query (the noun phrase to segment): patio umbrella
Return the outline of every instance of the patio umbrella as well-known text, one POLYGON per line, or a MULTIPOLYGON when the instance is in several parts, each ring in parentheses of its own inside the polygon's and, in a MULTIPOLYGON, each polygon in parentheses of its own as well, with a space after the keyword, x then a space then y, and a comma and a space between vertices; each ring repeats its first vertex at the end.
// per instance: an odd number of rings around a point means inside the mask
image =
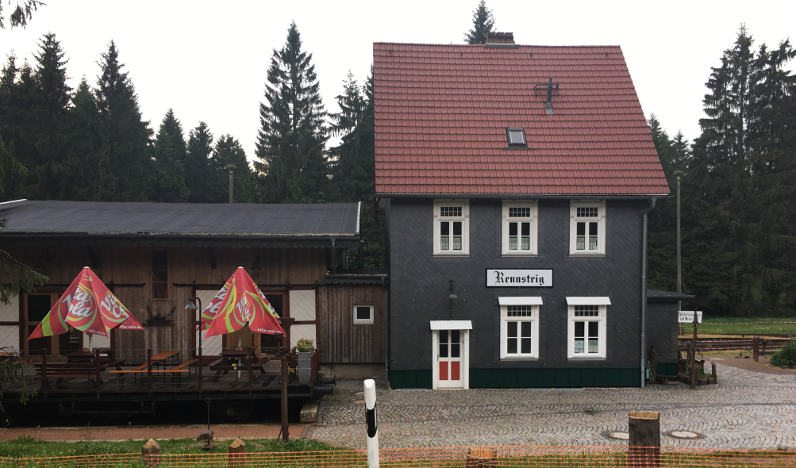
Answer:
POLYGON ((66 333, 72 329, 77 329, 89 335, 89 340, 94 334, 110 337, 110 330, 116 327, 123 329, 144 330, 140 324, 119 300, 96 275, 87 265, 81 271, 32 333, 28 339, 57 335, 66 333))
POLYGON ((238 267, 234 273, 226 282, 202 313, 202 326, 207 329, 206 337, 235 332, 248 325, 252 332, 276 335, 285 333, 278 321, 279 317, 264 295, 243 267, 238 267))

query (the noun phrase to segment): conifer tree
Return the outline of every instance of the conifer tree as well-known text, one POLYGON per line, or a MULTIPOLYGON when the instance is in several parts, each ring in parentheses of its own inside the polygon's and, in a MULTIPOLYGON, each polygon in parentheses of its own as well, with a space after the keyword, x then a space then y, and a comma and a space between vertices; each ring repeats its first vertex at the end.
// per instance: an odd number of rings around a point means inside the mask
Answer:
POLYGON ((151 167, 150 156, 150 142, 151 132, 147 122, 142 121, 135 90, 126 72, 122 71, 123 66, 119 61, 118 53, 115 43, 111 41, 107 52, 102 54, 101 67, 102 71, 96 92, 97 104, 102 124, 102 135, 112 172, 103 176, 108 178, 108 182, 113 188, 113 200, 122 201, 146 200, 149 192, 151 167))
POLYGON ((213 136, 205 122, 200 122, 198 126, 190 131, 187 149, 185 167, 185 181, 189 191, 189 202, 204 203, 221 201, 214 194, 213 186, 217 184, 218 175, 212 166, 211 156, 213 149, 213 136))
POLYGON ((245 152, 239 141, 227 134, 221 136, 218 140, 213 151, 212 164, 215 174, 214 180, 222 182, 215 184, 217 201, 228 201, 228 165, 233 165, 233 202, 238 203, 248 203, 256 201, 256 178, 248 163, 245 152))
POLYGON ((186 146, 181 126, 172 109, 169 108, 162 122, 154 144, 154 152, 153 167, 154 175, 152 182, 150 200, 160 202, 182 202, 188 200, 188 188, 185 182, 185 174, 186 146))
POLYGON ((295 23, 291 23, 285 45, 279 50, 274 50, 268 71, 264 102, 260 106, 260 128, 256 145, 256 170, 263 175, 260 185, 260 199, 267 202, 314 202, 323 201, 327 174, 327 167, 324 152, 324 147, 327 137, 324 123, 325 113, 319 92, 319 86, 312 59, 312 55, 302 50, 301 38, 295 23))
POLYGON ((473 13, 473 28, 465 35, 465 39, 468 44, 484 44, 489 33, 493 32, 494 20, 491 10, 487 9, 485 2, 485 0, 480 0, 480 1, 476 9, 473 13))

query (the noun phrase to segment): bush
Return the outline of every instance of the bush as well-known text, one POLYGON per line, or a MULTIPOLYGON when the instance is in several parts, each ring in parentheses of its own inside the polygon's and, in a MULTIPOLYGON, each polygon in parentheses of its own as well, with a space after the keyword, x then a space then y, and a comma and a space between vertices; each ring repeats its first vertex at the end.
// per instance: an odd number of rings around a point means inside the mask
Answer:
POLYGON ((796 366, 796 341, 791 341, 784 347, 772 355, 770 362, 773 365, 780 367, 792 367, 796 366))

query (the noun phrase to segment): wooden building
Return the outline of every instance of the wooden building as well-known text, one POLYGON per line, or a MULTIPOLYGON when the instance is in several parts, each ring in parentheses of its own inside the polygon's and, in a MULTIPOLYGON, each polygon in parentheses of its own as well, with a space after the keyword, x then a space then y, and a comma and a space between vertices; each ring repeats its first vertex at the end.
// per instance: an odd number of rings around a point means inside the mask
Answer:
MULTIPOLYGON (((145 328, 144 332, 113 330, 110 341, 94 336, 92 347, 108 348, 128 362, 143 362, 147 351, 178 350, 183 357, 194 356, 197 345, 196 312, 185 309, 195 294, 206 305, 237 267, 243 265, 282 317, 293 318, 289 333, 291 347, 301 338, 313 338, 320 355, 320 362, 372 363, 385 361, 384 323, 386 315, 386 283, 384 275, 339 275, 345 266, 347 250, 359 246, 359 204, 188 204, 38 201, 23 200, 0 203, 0 215, 7 223, 0 231, 0 248, 50 279, 40 290, 19 295, 0 307, 0 347, 29 356, 39 354, 45 346, 51 361, 88 346, 88 338, 78 333, 28 341, 28 336, 83 266, 90 266, 145 328)), ((203 340, 203 355, 221 354, 223 348, 278 345, 278 340, 245 332, 203 340)))

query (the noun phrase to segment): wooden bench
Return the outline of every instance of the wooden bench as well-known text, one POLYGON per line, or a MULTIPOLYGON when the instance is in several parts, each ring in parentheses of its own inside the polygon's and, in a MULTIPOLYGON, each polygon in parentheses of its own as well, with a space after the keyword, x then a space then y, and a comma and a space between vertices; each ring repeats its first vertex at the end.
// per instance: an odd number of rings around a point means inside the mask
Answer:
POLYGON ((56 379, 56 383, 64 379, 73 378, 84 378, 90 381, 94 381, 95 385, 103 384, 99 372, 101 369, 94 363, 86 362, 88 363, 58 363, 36 364, 36 371, 42 380, 44 387, 49 386, 48 380, 52 379, 56 379))

